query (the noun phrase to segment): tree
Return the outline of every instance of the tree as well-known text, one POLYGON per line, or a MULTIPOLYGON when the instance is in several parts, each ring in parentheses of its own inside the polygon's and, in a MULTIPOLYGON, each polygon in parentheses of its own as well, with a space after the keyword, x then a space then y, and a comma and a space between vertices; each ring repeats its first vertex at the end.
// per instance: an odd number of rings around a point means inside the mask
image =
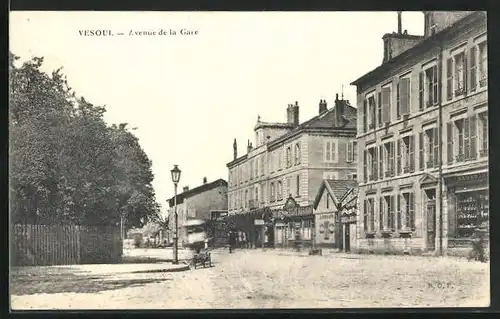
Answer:
POLYGON ((44 58, 34 58, 18 67, 14 63, 20 59, 11 53, 9 58, 10 86, 9 104, 10 136, 10 192, 11 216, 16 223, 69 223, 91 225, 118 225, 121 216, 127 215, 127 227, 140 226, 158 209, 152 185, 153 176, 150 160, 140 146, 137 138, 124 125, 108 127, 103 118, 105 107, 93 105, 82 97, 78 98, 69 86, 61 68, 50 75, 40 71, 44 58))

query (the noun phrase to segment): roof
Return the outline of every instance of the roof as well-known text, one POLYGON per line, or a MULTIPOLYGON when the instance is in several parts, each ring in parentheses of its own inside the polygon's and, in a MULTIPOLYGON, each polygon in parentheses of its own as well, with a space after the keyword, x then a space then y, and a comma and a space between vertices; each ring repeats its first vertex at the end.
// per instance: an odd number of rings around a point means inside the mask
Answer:
POLYGON ((455 31, 456 28, 464 26, 485 16, 483 12, 478 11, 468 15, 459 20, 450 26, 444 29, 432 36, 425 38, 414 46, 389 60, 351 83, 351 85, 358 85, 366 82, 375 77, 385 73, 388 70, 394 65, 409 58, 410 57, 425 51, 429 46, 435 45, 435 41, 442 39, 455 31))
MULTIPOLYGON (((202 185, 184 192, 177 195, 177 204, 181 204, 184 200, 186 198, 188 198, 202 193, 211 190, 215 188, 224 186, 228 186, 227 182, 223 179, 218 179, 218 180, 208 183, 202 185)), ((173 198, 168 199, 169 207, 173 207, 174 205, 174 200, 175 196, 171 197, 173 198)))
POLYGON ((332 197, 334 201, 335 205, 338 205, 341 198, 351 189, 357 187, 357 182, 354 180, 342 180, 324 179, 320 186, 318 192, 314 201, 313 208, 316 209, 322 197, 325 188, 332 197))
POLYGON ((341 125, 336 127, 334 126, 336 115, 337 110, 338 112, 338 106, 333 107, 325 112, 316 116, 301 124, 296 127, 289 132, 269 142, 270 146, 278 144, 292 136, 296 135, 302 131, 309 130, 324 129, 357 130, 357 109, 352 106, 345 100, 341 100, 338 102, 344 104, 344 109, 342 117, 344 119, 344 123, 341 125))

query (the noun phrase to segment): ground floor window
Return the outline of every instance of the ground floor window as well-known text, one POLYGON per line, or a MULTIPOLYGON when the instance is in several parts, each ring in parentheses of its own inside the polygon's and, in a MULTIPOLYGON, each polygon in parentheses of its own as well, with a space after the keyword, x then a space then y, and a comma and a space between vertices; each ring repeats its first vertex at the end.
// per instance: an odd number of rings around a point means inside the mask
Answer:
POLYGON ((457 214, 457 237, 471 237, 475 229, 483 225, 488 223, 489 217, 489 199, 488 192, 486 191, 461 193, 456 194, 457 200, 456 212, 457 214))
POLYGON ((312 220, 308 219, 309 220, 304 220, 302 221, 301 234, 301 238, 304 240, 311 240, 312 228, 312 220))

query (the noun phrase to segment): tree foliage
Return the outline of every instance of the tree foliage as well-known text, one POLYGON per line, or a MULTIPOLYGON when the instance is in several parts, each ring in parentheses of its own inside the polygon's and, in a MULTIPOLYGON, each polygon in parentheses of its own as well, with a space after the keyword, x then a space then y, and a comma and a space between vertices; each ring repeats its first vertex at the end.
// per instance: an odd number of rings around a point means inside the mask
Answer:
POLYGON ((41 71, 44 58, 34 58, 17 68, 14 63, 18 58, 11 53, 9 66, 10 78, 9 110, 10 130, 10 209, 13 222, 50 224, 55 223, 70 223, 86 225, 117 225, 123 216, 128 228, 143 225, 149 217, 156 215, 158 208, 152 186, 153 176, 150 160, 142 149, 136 136, 126 128, 126 124, 107 126, 103 118, 105 107, 93 105, 82 97, 78 97, 69 86, 61 68, 49 75, 41 71))

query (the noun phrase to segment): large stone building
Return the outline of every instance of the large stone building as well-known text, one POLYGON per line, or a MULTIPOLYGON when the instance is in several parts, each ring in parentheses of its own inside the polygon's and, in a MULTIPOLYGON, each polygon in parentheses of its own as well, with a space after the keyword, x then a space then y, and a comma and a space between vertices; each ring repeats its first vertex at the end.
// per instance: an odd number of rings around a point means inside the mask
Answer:
MULTIPOLYGON (((182 226, 188 219, 202 219, 207 221, 211 219, 211 212, 218 211, 227 211, 227 196, 228 186, 226 181, 221 179, 208 183, 206 178, 203 178, 203 184, 190 190, 188 186, 184 186, 182 193, 177 195, 177 205, 179 240, 181 246, 186 239, 185 231, 182 226)), ((168 214, 170 228, 175 230, 174 209, 175 209, 174 196, 168 200, 169 207, 168 214)), ((173 230, 168 235, 169 242, 173 242, 173 230)))
POLYGON ((488 225, 488 103, 487 80, 487 43, 486 14, 482 12, 425 12, 425 36, 413 36, 401 31, 401 14, 398 12, 399 32, 383 35, 384 57, 383 64, 352 83, 357 86, 358 122, 358 172, 360 211, 358 223, 360 237, 357 242, 360 251, 456 253, 470 247, 469 240, 474 230, 488 225))
POLYGON ((356 109, 351 106, 347 100, 339 99, 337 94, 334 108, 328 109, 326 101, 320 100, 318 116, 299 124, 299 103, 287 107, 287 123, 272 123, 262 122, 259 118, 255 127, 255 146, 249 140, 245 155, 238 156, 236 140, 233 146, 233 160, 227 164, 229 175, 228 188, 229 214, 238 216, 233 218, 240 227, 242 240, 247 242, 250 247, 260 246, 267 242, 268 246, 281 245, 293 238, 291 226, 273 222, 283 214, 285 202, 291 203, 295 212, 301 215, 310 217, 298 218, 295 224, 300 223, 301 240, 311 241, 312 204, 320 184, 324 178, 337 179, 356 179, 356 148, 354 139, 356 134, 356 109), (265 226, 254 226, 255 219, 264 221, 265 226))

